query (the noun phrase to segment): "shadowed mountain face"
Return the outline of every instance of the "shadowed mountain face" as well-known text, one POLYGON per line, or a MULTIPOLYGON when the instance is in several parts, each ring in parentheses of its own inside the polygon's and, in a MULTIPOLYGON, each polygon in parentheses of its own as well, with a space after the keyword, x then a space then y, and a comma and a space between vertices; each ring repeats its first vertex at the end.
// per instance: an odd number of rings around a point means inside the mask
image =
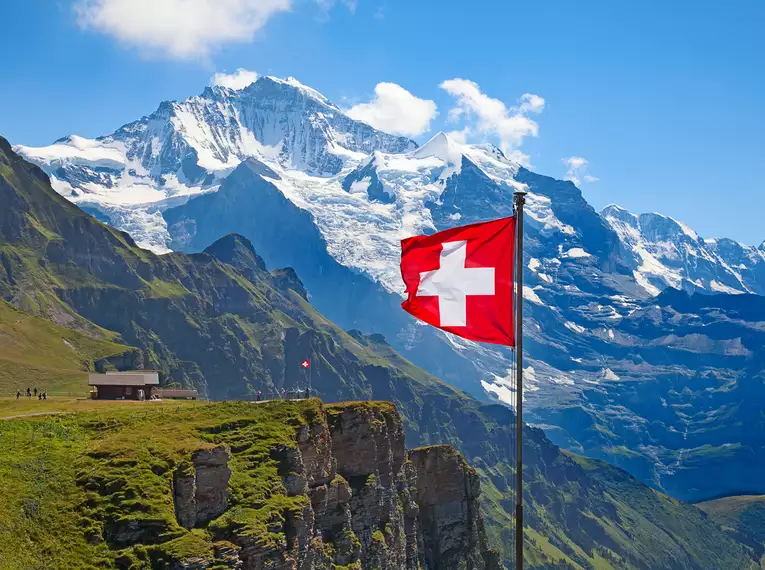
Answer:
MULTIPOLYGON (((513 501, 509 488, 513 473, 510 462, 512 411, 502 406, 481 403, 434 378, 398 355, 381 336, 342 331, 314 310, 305 299, 301 283, 291 269, 270 273, 248 239, 228 234, 201 253, 157 255, 135 247, 129 237, 98 222, 55 194, 42 171, 19 158, 0 138, 0 201, 13 207, 3 211, 0 244, 4 262, 0 280, 3 298, 30 311, 92 334, 116 332, 121 340, 142 350, 146 366, 160 368, 163 382, 180 382, 214 398, 234 398, 262 390, 305 385, 300 360, 312 357, 314 389, 327 400, 375 398, 397 402, 410 445, 450 443, 459 449, 482 477, 482 502, 490 537, 509 554, 513 501)), ((561 452, 537 429, 527 428, 525 442, 528 516, 527 549, 531 567, 545 568, 570 562, 587 568, 604 559, 616 568, 674 569, 681 568, 754 568, 751 554, 708 521, 697 509, 654 492, 624 472, 600 462, 561 452)))
POLYGON ((479 346, 420 327, 399 309, 401 285, 398 268, 400 238, 511 214, 513 191, 527 190, 524 258, 528 408, 532 420, 543 427, 557 444, 625 466, 645 482, 681 498, 699 500, 727 492, 765 492, 748 469, 735 469, 739 477, 723 473, 725 465, 759 465, 765 440, 758 431, 742 433, 739 422, 760 422, 749 400, 761 397, 758 301, 754 294, 762 293, 765 250, 723 239, 705 240, 682 223, 660 214, 634 215, 614 205, 596 213, 573 183, 542 176, 516 164, 491 145, 462 145, 440 132, 420 148, 404 138, 387 135, 350 119, 318 93, 294 81, 263 78, 244 90, 210 89, 183 102, 162 104, 153 120, 142 119, 94 142, 71 137, 48 147, 18 149, 52 175, 55 189, 157 251, 199 252, 231 231, 247 237, 269 267, 294 267, 312 304, 342 327, 383 334, 390 344, 419 366, 478 398, 512 402, 509 353, 491 346, 479 346), (747 293, 736 312, 728 303, 660 294, 669 288, 708 295, 747 293), (161 126, 163 152, 148 152, 156 124, 161 126), (132 169, 146 186, 131 187, 132 169), (114 154, 123 141, 129 141, 127 154, 114 154))

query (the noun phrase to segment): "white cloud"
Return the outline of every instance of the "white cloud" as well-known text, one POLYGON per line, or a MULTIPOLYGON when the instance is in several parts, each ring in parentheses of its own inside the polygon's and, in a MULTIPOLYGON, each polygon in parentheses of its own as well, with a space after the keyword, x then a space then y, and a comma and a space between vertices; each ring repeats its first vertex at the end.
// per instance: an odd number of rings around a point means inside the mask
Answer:
POLYGON ((346 6, 351 13, 355 13, 357 6, 356 0, 316 0, 316 2, 319 6, 320 9, 326 13, 327 12, 334 7, 335 4, 339 2, 346 6))
POLYGON ((470 134, 470 128, 468 127, 463 128, 463 129, 455 131, 451 131, 446 133, 448 137, 457 142, 463 144, 467 143, 467 139, 470 134))
POLYGON ((571 169, 576 170, 584 167, 588 165, 588 161, 585 158, 576 156, 571 157, 562 159, 564 163, 571 169))
POLYGON ((487 135, 496 136, 502 150, 508 157, 525 165, 529 165, 529 156, 520 150, 525 137, 538 135, 539 126, 527 113, 541 113, 546 101, 538 95, 527 93, 521 96, 518 107, 507 107, 502 101, 490 97, 482 92, 478 84, 469 80, 457 78, 442 82, 440 86, 457 100, 457 106, 449 111, 449 117, 452 123, 461 119, 468 121, 475 119, 475 126, 470 130, 487 135))
POLYGON ((234 73, 230 74, 220 73, 216 73, 211 77, 210 84, 213 86, 221 86, 236 90, 242 90, 257 80, 258 76, 256 72, 250 71, 243 68, 238 68, 234 73))
POLYGON ((130 45, 136 46, 150 53, 158 53, 177 58, 204 58, 224 44, 251 41, 254 35, 273 15, 290 9, 291 0, 77 0, 74 6, 80 26, 102 32, 130 45))
POLYGON ((535 94, 527 93, 520 97, 520 110, 524 112, 542 113, 545 105, 545 99, 535 94))
POLYGON ((354 119, 363 121, 378 129, 391 133, 413 136, 421 134, 429 130, 431 121, 438 115, 436 103, 431 100, 420 99, 402 87, 394 83, 382 82, 375 87, 375 95, 370 102, 355 105, 345 112, 354 119))
POLYGON ((572 182, 579 187, 583 183, 590 183, 598 181, 599 179, 587 173, 589 167, 589 163, 585 158, 577 156, 573 156, 562 159, 562 161, 568 168, 564 179, 572 182))

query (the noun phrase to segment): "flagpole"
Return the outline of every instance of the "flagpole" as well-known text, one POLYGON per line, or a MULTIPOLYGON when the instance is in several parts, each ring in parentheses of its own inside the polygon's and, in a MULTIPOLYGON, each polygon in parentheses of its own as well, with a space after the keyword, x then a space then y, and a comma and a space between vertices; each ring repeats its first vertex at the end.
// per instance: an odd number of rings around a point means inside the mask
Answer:
POLYGON ((517 382, 516 391, 516 490, 515 570, 523 570, 523 471, 523 436, 523 380, 523 365, 522 361, 523 351, 522 317, 523 295, 523 207, 525 203, 526 192, 514 192, 514 199, 516 218, 516 258, 515 262, 516 282, 515 333, 516 371, 517 382))

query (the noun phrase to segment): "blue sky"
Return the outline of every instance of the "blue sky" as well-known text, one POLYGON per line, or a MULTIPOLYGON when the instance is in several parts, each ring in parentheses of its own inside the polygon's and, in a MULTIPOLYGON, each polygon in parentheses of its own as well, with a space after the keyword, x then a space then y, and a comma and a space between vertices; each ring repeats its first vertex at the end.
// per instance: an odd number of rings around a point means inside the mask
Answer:
MULTIPOLYGON (((4 5, 0 33, 6 46, 0 59, 0 133, 15 143, 41 146, 69 133, 94 138, 154 110, 162 99, 180 99, 200 92, 214 74, 244 68, 259 73, 294 77, 317 89, 344 108, 376 103, 375 88, 381 82, 395 84, 413 95, 402 103, 433 102, 407 110, 423 119, 414 138, 421 142, 438 130, 455 131, 470 125, 469 142, 502 142, 527 158, 535 171, 559 178, 576 176, 587 199, 598 209, 614 201, 635 212, 660 211, 686 222, 704 236, 729 236, 754 245, 764 240, 765 185, 761 171, 765 158, 765 33, 765 1, 614 1, 354 0, 132 0, 62 0, 27 0, 4 5), (458 90, 472 85, 482 100, 461 107, 472 111, 472 122, 453 122, 458 90), (520 130, 503 137, 499 122, 521 116, 520 130), (532 93, 545 101, 524 112, 519 98, 532 93), (572 171, 563 159, 582 157, 588 164, 572 171), (457 84, 443 82, 455 79, 470 80, 457 84)), ((418 125, 411 115, 379 119, 418 125)))

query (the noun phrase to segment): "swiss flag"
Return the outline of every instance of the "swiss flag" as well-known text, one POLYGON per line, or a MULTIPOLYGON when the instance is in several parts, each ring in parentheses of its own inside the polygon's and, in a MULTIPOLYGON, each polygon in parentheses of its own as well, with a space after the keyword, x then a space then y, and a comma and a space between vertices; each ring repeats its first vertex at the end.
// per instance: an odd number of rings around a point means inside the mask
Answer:
POLYGON ((515 216, 497 220, 448 229, 429 236, 416 236, 402 240, 401 271, 408 297, 401 307, 419 319, 451 333, 474 341, 514 346, 513 273, 515 253, 515 216))
POLYGON ((300 365, 302 367, 305 369, 309 369, 310 367, 310 359, 305 359, 307 360, 302 361, 300 365))

